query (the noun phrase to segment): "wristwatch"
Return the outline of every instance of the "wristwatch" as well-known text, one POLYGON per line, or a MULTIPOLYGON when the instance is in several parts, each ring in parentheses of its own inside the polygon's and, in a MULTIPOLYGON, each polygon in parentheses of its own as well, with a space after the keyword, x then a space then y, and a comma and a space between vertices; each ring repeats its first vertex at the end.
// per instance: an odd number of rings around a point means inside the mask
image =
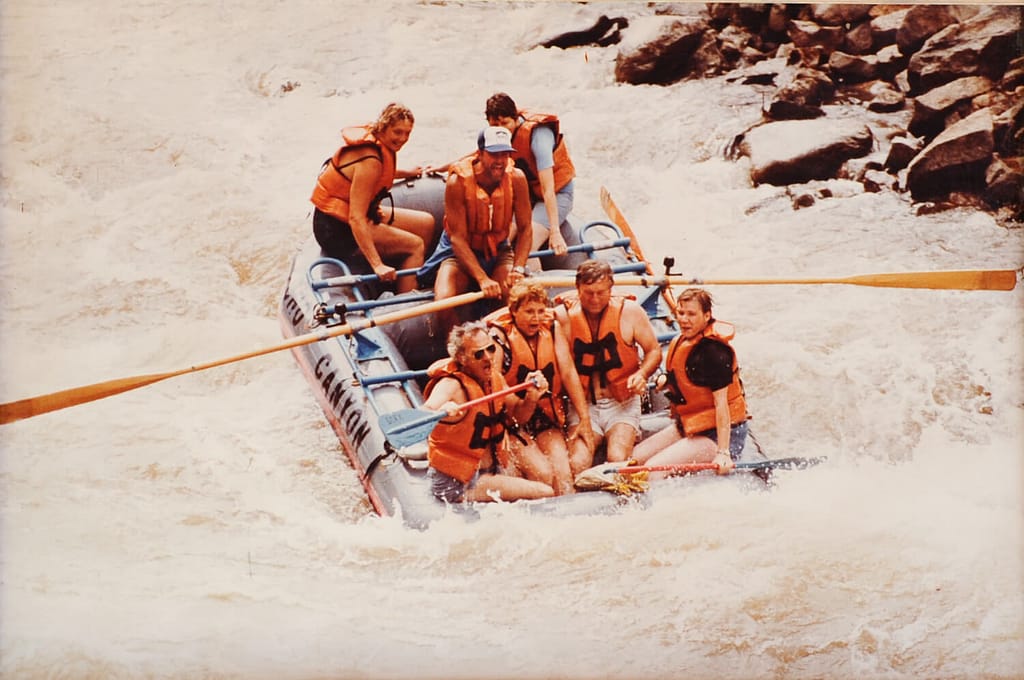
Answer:
POLYGON ((511 270, 514 273, 518 273, 524 276, 526 276, 528 272, 526 266, 513 266, 511 270))

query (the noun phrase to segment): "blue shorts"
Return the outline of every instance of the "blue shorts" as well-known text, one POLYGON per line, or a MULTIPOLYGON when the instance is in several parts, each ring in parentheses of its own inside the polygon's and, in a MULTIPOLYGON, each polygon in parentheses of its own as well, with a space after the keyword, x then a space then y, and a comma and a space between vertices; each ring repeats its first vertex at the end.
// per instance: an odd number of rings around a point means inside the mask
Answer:
MULTIPOLYGON (((730 427, 730 443, 729 447, 730 455, 733 460, 738 460, 742 453, 744 448, 749 426, 747 420, 730 427)), ((717 443, 717 429, 713 428, 708 430, 697 433, 692 436, 699 436, 706 437, 717 443)))
MULTIPOLYGON (((432 285, 438 269, 444 261, 456 259, 447 230, 443 231, 435 250, 417 271, 417 277, 420 287, 428 287, 432 285)), ((490 276, 499 264, 505 263, 511 265, 513 261, 512 247, 507 240, 498 245, 498 254, 492 258, 483 258, 477 253, 477 260, 483 270, 490 276)))
POLYGON ((431 467, 428 471, 428 475, 431 479, 431 492, 434 497, 443 502, 451 504, 462 502, 466 491, 475 486, 481 474, 478 470, 467 484, 431 467))
MULTIPOLYGON (((565 223, 574 206, 574 185, 571 180, 570 183, 555 195, 557 204, 559 224, 565 223)), ((538 223, 544 226, 549 227, 546 207, 542 199, 534 204, 532 211, 532 219, 534 223, 538 223)))

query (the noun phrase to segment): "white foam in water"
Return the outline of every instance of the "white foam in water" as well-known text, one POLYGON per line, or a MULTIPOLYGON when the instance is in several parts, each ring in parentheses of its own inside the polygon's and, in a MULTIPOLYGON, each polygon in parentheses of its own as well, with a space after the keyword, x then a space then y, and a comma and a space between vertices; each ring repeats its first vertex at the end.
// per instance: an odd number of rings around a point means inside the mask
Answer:
MULTIPOLYGON (((6 677, 128 678, 493 677, 1014 677, 1024 668, 1021 498, 1024 385, 1022 294, 813 286, 713 287, 717 317, 733 322, 756 433, 771 457, 829 455, 827 465, 776 474, 777 488, 764 494, 726 483, 706 484, 645 510, 609 517, 531 517, 517 508, 490 508, 477 523, 449 517, 422 533, 376 516, 288 352, 200 372, 1 428, 0 673, 6 677)), ((601 219, 598 191, 605 184, 657 265, 670 254, 678 271, 701 278, 834 277, 885 271, 1018 268, 1024 261, 1020 234, 968 209, 917 217, 904 198, 834 187, 835 198, 795 212, 781 187, 748 187, 745 165, 720 156, 730 139, 760 116, 761 94, 720 79, 661 88, 614 85, 614 48, 528 49, 532 41, 589 24, 599 13, 636 17, 651 12, 644 4, 496 3, 252 3, 229 0, 215 3, 23 3, 1 9, 3 193, 0 197, 0 399, 6 401, 113 378, 175 369, 281 342, 274 310, 292 255, 310 233, 308 195, 343 126, 371 118, 392 99, 411 106, 418 123, 399 165, 437 164, 472 148, 487 95, 505 89, 522 105, 560 114, 577 169, 576 214, 601 219)))

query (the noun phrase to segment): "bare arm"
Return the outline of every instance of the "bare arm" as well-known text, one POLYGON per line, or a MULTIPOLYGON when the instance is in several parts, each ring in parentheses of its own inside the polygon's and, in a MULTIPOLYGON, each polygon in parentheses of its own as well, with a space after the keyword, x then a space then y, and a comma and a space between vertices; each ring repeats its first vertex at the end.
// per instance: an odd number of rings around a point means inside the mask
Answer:
POLYGON ((712 392, 715 408, 715 417, 718 453, 713 461, 719 465, 719 474, 726 474, 732 470, 734 466, 730 453, 731 420, 728 403, 728 387, 717 390, 712 392))
POLYGON ((550 230, 548 238, 549 245, 556 255, 562 255, 566 252, 567 246, 561 233, 554 180, 554 167, 538 170, 538 177, 541 189, 542 197, 548 219, 550 230))
MULTIPOLYGON (((533 235, 532 222, 532 212, 530 200, 529 187, 525 176, 521 170, 515 168, 512 172, 513 195, 514 199, 513 210, 517 231, 514 246, 514 266, 519 267, 525 266, 532 244, 533 235)), ((522 277, 514 273, 515 279, 509 282, 509 286, 513 285, 522 277)))
MULTIPOLYGON (((446 185, 445 194, 445 218, 446 226, 455 256, 486 295, 485 283, 491 280, 483 270, 469 244, 468 237, 468 227, 465 196, 463 190, 458 181, 458 176, 453 173, 449 175, 446 185)), ((497 283, 493 282, 496 288, 497 283)))
MULTIPOLYGON (((646 389, 648 379, 656 371, 662 360, 662 350, 653 327, 646 313, 640 305, 631 300, 627 300, 624 306, 621 322, 624 329, 631 329, 633 342, 641 347, 644 354, 641 364, 637 372, 630 376, 627 382, 628 387, 635 393, 640 394, 646 389)), ((628 334, 624 333, 624 339, 628 340, 628 334)))
POLYGON ((569 344, 565 334, 560 329, 560 324, 556 322, 553 329, 556 364, 562 383, 574 410, 579 415, 580 423, 577 434, 582 437, 593 452, 594 445, 589 406, 574 362, 569 344))
POLYGON ((452 419, 459 411, 458 406, 467 400, 461 385, 456 378, 446 377, 439 381, 423 404, 422 408, 438 412, 443 411, 447 412, 448 416, 445 421, 452 419))

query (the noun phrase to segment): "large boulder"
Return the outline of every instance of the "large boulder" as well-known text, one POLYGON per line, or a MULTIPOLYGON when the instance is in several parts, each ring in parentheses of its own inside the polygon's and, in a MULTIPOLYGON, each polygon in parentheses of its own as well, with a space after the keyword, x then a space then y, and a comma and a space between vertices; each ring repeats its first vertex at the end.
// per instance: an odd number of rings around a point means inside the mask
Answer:
POLYGON ((908 167, 907 186, 915 200, 927 200, 947 195, 952 191, 961 190, 981 193, 985 184, 985 172, 991 162, 994 148, 993 119, 989 109, 982 109, 944 130, 913 159, 908 167))
POLYGON ((1017 7, 994 7, 964 22, 951 25, 930 37, 910 59, 908 67, 908 78, 913 93, 923 92, 961 77, 970 76, 984 76, 994 80, 1000 79, 1005 71, 1010 60, 1014 57, 1021 31, 1021 10, 1017 7))
POLYGON ((847 25, 857 23, 869 17, 872 5, 864 4, 842 3, 838 4, 814 4, 810 6, 811 15, 814 21, 823 25, 844 27, 847 25))
POLYGON ((874 139, 867 125, 847 120, 818 119, 811 121, 783 121, 764 124, 747 132, 739 145, 739 151, 751 159, 751 179, 755 184, 766 183, 777 185, 801 183, 816 179, 833 178, 846 160, 866 155, 871 150, 874 139))
POLYGON ((835 85, 826 75, 814 69, 796 68, 788 82, 783 83, 770 102, 767 113, 772 120, 810 119, 824 115, 821 105, 830 99, 835 94, 835 85))
POLYGON ((991 163, 986 170, 985 179, 986 186, 985 197, 988 202, 993 205, 1007 205, 1013 207, 1019 213, 1024 207, 1024 157, 1002 158, 995 154, 991 163))
POLYGON ((903 21, 896 33, 896 43, 903 54, 910 55, 918 50, 928 38, 950 25, 958 22, 960 16, 956 7, 949 5, 916 5, 908 10, 904 16, 903 21))
POLYGON ((874 80, 879 72, 878 58, 874 55, 854 55, 835 50, 829 57, 828 69, 836 83, 856 83, 874 80))
MULTIPOLYGON (((636 84, 655 84, 664 85, 676 82, 692 74, 693 68, 692 57, 705 43, 705 36, 711 29, 706 21, 699 17, 647 16, 633 20, 622 41, 615 62, 615 77, 617 82, 636 84)), ((702 71, 692 75, 702 76, 702 71)))
POLYGON ((911 9, 904 9, 883 14, 873 18, 869 24, 872 35, 872 42, 876 49, 886 46, 895 44, 897 33, 911 9))
POLYGON ((793 20, 786 26, 789 36, 794 45, 800 48, 815 47, 821 47, 828 51, 834 50, 842 46, 845 36, 844 28, 837 26, 823 26, 811 21, 793 20))
POLYGON ((966 109, 970 109, 970 103, 973 98, 992 89, 993 84, 990 79, 979 76, 971 76, 952 81, 922 94, 913 100, 913 113, 908 129, 913 135, 931 138, 938 134, 945 126, 945 115, 954 107, 964 102, 966 109))

